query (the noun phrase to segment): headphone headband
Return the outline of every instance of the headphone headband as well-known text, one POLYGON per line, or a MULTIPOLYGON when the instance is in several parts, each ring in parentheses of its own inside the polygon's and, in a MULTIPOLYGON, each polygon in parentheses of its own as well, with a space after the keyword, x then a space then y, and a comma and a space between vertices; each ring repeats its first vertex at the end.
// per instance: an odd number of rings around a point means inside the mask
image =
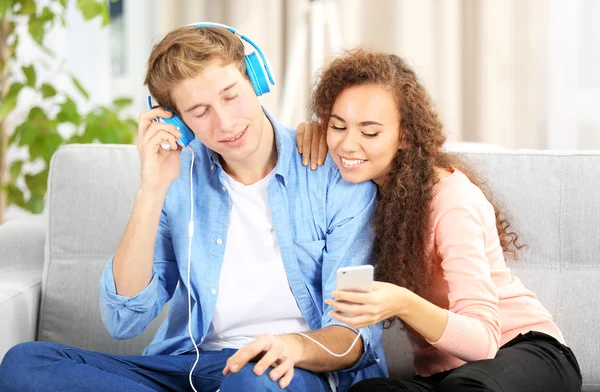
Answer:
POLYGON ((263 66, 265 70, 271 84, 275 85, 274 79, 271 73, 270 65, 266 57, 263 52, 257 44, 249 37, 245 35, 240 33, 233 27, 218 23, 210 22, 198 22, 187 25, 190 26, 195 26, 199 28, 206 27, 217 27, 224 28, 231 32, 237 36, 244 41, 248 42, 257 52, 262 60, 263 66))

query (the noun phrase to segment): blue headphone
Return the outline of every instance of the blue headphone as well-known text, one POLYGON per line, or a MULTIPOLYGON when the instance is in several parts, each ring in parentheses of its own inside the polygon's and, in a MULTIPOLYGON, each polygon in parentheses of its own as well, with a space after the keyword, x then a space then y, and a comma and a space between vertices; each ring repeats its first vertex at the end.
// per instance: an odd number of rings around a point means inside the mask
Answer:
MULTIPOLYGON (((244 56, 244 60, 247 74, 257 96, 270 92, 270 84, 275 85, 274 80, 270 70, 268 61, 260 48, 249 37, 237 32, 237 30, 229 26, 217 23, 206 22, 190 24, 199 28, 211 26, 225 28, 251 45, 256 51, 251 53, 244 56), (257 51, 262 61, 262 65, 256 53, 257 51)), ((183 148, 196 138, 193 132, 177 114, 173 113, 172 118, 160 118, 154 121, 158 121, 174 125, 183 135, 176 143, 183 148)), ((147 96, 148 109, 152 109, 152 103, 151 96, 147 96)))

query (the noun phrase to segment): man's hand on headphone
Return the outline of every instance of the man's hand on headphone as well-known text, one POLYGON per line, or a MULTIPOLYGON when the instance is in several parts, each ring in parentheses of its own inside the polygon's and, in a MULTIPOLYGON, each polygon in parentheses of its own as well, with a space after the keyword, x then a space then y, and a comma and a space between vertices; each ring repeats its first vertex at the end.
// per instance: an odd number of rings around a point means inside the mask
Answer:
POLYGON ((173 113, 157 106, 156 108, 140 113, 139 118, 138 127, 137 146, 140 154, 141 172, 141 179, 140 188, 149 191, 166 191, 173 180, 179 176, 180 170, 180 151, 175 141, 182 136, 175 126, 161 122, 153 122, 157 117, 170 118, 173 113), (171 147, 169 151, 162 147, 161 144, 167 145, 171 147))

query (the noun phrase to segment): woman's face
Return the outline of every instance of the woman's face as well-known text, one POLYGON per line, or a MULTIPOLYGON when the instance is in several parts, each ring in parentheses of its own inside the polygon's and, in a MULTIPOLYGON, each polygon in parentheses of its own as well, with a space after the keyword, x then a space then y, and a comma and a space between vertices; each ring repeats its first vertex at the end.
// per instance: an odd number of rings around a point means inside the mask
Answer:
POLYGON ((379 185, 384 182, 391 169, 392 162, 400 146, 400 114, 391 89, 378 85, 369 84, 356 86, 348 88, 338 95, 332 107, 327 132, 327 142, 330 153, 345 180, 349 182, 356 183, 372 180, 379 185))

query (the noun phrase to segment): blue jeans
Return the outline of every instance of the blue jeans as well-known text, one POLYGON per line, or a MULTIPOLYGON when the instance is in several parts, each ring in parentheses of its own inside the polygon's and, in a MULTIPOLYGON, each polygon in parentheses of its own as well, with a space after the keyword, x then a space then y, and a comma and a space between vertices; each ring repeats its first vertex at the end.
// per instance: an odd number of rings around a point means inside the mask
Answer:
MULTIPOLYGON (((196 358, 195 350, 189 354, 154 356, 121 356, 104 354, 55 343, 36 342, 18 344, 8 351, 0 366, 0 391, 6 392, 13 391, 23 392, 30 391, 126 391, 130 392, 169 391, 186 391, 191 390, 188 379, 189 372, 196 358)), ((215 391, 219 388, 221 392, 240 391, 281 391, 277 383, 270 379, 266 371, 261 377, 253 373, 253 363, 248 364, 236 373, 223 376, 222 371, 228 358, 235 353, 236 349, 225 349, 220 351, 201 351, 199 361, 195 368, 193 375, 194 388, 198 391, 215 391)), ((316 391, 331 392, 325 376, 296 368, 292 382, 285 391, 316 391)))

